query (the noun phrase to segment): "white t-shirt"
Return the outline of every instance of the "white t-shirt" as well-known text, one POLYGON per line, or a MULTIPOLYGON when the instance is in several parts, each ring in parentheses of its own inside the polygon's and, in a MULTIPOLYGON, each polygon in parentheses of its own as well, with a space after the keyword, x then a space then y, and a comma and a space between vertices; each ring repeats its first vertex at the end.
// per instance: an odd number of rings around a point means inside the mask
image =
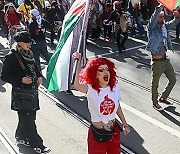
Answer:
POLYGON ((117 110, 119 106, 120 96, 120 87, 117 83, 114 87, 112 92, 109 86, 105 88, 100 88, 100 92, 99 93, 94 89, 92 87, 89 83, 88 85, 87 99, 88 101, 88 108, 90 112, 91 116, 91 122, 99 122, 101 121, 106 124, 108 123, 108 121, 115 119, 115 117, 117 110))

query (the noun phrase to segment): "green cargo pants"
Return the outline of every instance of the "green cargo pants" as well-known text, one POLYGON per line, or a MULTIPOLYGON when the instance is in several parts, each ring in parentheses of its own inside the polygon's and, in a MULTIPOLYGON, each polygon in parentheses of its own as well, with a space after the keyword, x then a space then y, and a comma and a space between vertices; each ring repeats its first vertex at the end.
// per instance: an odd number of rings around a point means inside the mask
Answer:
POLYGON ((152 90, 151 88, 152 92, 152 99, 153 103, 158 103, 158 92, 159 82, 160 78, 163 73, 165 74, 169 81, 164 90, 161 96, 162 98, 167 99, 167 98, 169 95, 176 82, 176 79, 174 70, 171 64, 169 59, 165 59, 167 60, 157 61, 153 61, 152 64, 151 68, 152 72, 152 90))

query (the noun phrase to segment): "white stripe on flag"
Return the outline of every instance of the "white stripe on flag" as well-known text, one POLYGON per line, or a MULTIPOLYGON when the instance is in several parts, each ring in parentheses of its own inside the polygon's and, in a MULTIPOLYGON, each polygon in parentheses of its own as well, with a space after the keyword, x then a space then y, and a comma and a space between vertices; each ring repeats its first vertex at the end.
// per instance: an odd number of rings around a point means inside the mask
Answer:
POLYGON ((68 38, 63 47, 60 53, 55 67, 56 67, 57 81, 58 86, 60 91, 63 91, 68 89, 68 84, 69 72, 69 68, 71 53, 66 51, 71 51, 72 44, 73 38, 73 33, 71 33, 68 38))

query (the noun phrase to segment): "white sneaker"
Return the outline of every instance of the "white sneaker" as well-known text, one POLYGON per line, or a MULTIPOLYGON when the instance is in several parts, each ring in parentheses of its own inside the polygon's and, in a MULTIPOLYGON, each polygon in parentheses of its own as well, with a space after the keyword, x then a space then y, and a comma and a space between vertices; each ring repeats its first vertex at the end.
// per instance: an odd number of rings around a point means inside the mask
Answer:
POLYGON ((35 151, 40 154, 46 154, 50 152, 51 150, 50 149, 46 147, 43 149, 39 147, 37 147, 33 149, 35 150, 35 151))

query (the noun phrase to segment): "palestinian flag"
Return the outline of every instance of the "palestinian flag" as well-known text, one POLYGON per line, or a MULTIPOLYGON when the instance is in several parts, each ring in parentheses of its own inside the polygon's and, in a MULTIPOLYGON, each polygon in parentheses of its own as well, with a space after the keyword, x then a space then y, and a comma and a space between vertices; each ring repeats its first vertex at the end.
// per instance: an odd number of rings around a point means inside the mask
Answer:
POLYGON ((172 10, 179 6, 180 6, 180 0, 158 0, 158 1, 170 10, 172 10))
POLYGON ((72 65, 72 53, 77 51, 78 45, 80 43, 81 43, 82 49, 81 47, 82 54, 84 57, 84 59, 86 59, 85 54, 85 49, 86 51, 85 44, 86 44, 85 37, 89 15, 90 9, 90 4, 91 0, 76 0, 73 4, 68 12, 65 17, 63 22, 61 34, 58 44, 49 62, 46 75, 47 77, 47 87, 48 91, 64 91, 70 89, 71 85, 70 83, 73 66, 72 65), (79 42, 80 37, 84 37, 82 38, 83 42, 79 42))

